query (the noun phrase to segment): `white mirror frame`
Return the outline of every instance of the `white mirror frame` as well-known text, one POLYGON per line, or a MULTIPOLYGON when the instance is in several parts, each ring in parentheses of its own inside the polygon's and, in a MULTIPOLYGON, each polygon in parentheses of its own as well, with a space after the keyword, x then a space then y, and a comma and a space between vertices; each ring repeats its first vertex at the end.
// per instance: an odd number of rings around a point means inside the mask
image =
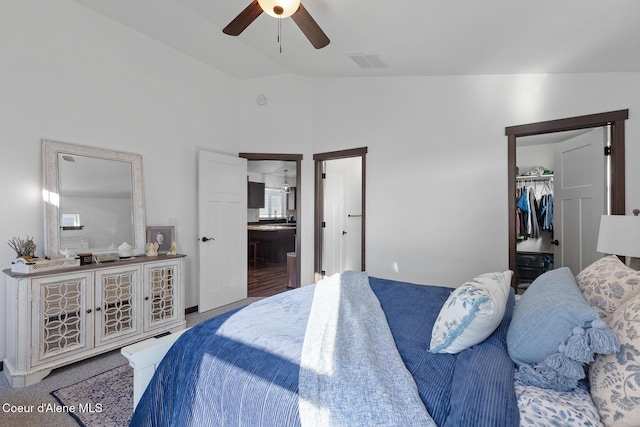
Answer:
POLYGON ((60 153, 121 161, 131 163, 132 167, 132 194, 134 242, 131 242, 133 256, 145 255, 146 249, 146 226, 145 203, 142 166, 142 155, 98 148, 42 139, 42 163, 43 185, 44 215, 44 251, 46 256, 52 259, 63 257, 60 247, 60 217, 57 199, 59 197, 58 176, 58 154, 60 153))

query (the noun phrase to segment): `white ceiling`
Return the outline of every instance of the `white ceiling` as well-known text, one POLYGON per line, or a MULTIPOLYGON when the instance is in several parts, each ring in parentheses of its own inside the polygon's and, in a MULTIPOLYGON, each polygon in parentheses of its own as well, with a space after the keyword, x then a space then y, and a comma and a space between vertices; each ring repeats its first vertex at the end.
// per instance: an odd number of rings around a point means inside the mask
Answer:
POLYGON ((593 127, 586 129, 582 129, 576 130, 555 132, 543 134, 539 134, 521 137, 516 138, 516 142, 518 147, 546 144, 553 144, 566 141, 589 132, 595 131, 593 127))
POLYGON ((296 174, 296 162, 292 161, 259 160, 251 160, 247 162, 247 172, 265 175, 284 176, 286 171, 286 175, 287 179, 295 180, 296 174))
POLYGON ((319 50, 314 49, 290 18, 282 21, 282 54, 277 43, 277 20, 263 13, 238 38, 223 34, 221 30, 249 4, 252 0, 74 0, 90 8, 235 77, 252 78, 291 73, 311 77, 464 75, 489 74, 626 72, 640 72, 640 0, 468 0, 408 0, 393 2, 378 0, 303 0, 304 5, 332 41, 328 46, 319 50), (350 58, 351 54, 376 54, 388 67, 362 69, 350 58))

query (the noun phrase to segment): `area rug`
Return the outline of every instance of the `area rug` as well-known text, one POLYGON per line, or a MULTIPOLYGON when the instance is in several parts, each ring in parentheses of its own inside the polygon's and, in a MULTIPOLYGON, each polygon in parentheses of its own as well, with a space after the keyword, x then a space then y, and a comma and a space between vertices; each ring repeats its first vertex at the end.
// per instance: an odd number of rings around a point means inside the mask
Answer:
POLYGON ((133 369, 128 365, 124 365, 97 375, 75 384, 50 392, 81 426, 93 427, 95 426, 104 427, 128 426, 133 412, 133 369))

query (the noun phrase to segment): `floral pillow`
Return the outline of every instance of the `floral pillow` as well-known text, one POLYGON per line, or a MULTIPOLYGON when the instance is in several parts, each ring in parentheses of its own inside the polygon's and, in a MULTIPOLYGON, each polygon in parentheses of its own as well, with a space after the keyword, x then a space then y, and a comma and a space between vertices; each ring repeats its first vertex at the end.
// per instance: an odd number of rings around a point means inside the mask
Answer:
POLYGON ((556 426, 587 427, 602 427, 598 411, 593 402, 586 382, 580 382, 575 390, 562 392, 531 386, 524 385, 516 372, 515 379, 515 388, 520 416, 520 427, 547 427, 551 425, 556 426))
POLYGON ((590 365, 589 372, 591 395, 598 409, 601 420, 605 426, 638 426, 640 421, 640 295, 636 295, 621 306, 610 318, 610 328, 617 334, 620 345, 620 351, 616 353, 607 355, 598 355, 590 365))
POLYGON ((615 255, 601 258, 587 267, 576 276, 576 280, 584 298, 605 322, 609 323, 608 318, 620 305, 632 297, 640 293, 640 272, 628 267, 615 255))
POLYGON ((482 274, 454 290, 445 302, 433 327, 429 351, 433 353, 445 353, 454 354, 466 349, 483 341, 492 334, 501 322, 505 312, 510 290, 511 271, 482 274))

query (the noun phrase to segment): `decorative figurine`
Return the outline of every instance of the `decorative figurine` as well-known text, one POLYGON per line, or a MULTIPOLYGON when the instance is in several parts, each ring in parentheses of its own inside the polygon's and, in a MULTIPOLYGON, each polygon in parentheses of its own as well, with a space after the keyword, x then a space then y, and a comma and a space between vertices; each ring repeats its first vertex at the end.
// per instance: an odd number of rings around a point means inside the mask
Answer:
POLYGON ((152 243, 147 243, 146 248, 146 256, 158 256, 158 252, 159 244, 156 242, 152 243))
POLYGON ((177 255, 176 243, 175 241, 171 243, 171 245, 170 249, 167 253, 167 255, 177 255))
POLYGON ((126 258, 131 257, 131 253, 132 249, 130 245, 126 242, 125 242, 118 247, 119 257, 122 258, 126 258))

